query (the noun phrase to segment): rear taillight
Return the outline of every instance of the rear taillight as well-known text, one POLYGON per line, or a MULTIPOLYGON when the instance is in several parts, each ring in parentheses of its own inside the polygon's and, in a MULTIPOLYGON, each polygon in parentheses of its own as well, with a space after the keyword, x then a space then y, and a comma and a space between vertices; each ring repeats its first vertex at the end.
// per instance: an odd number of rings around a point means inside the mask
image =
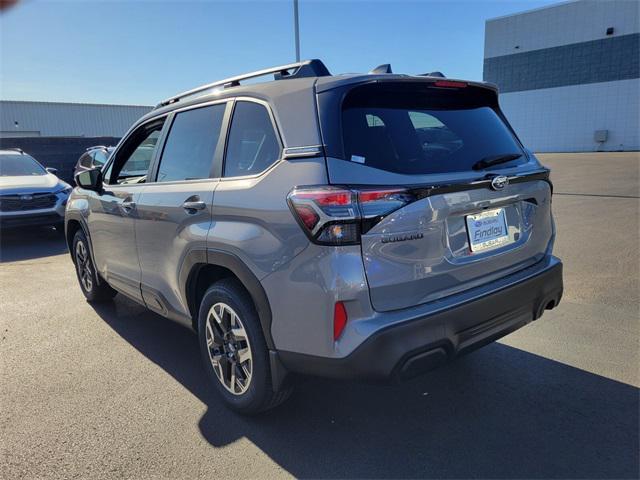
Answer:
POLYGON ((361 234, 366 232, 387 215, 413 201, 414 197, 407 189, 401 188, 369 189, 354 189, 329 186, 318 186, 314 187, 296 187, 288 194, 288 202, 292 211, 311 240, 316 243, 328 245, 347 245, 359 243, 361 234))

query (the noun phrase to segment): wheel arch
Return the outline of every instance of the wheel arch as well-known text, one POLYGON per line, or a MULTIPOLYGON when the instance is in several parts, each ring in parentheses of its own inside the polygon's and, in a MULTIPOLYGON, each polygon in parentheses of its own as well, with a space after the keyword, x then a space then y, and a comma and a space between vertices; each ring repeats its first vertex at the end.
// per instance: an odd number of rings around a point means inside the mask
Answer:
POLYGON ((86 235, 86 230, 80 220, 73 218, 66 221, 65 230, 65 239, 70 253, 72 253, 73 240, 78 230, 82 230, 86 235))
POLYGON ((193 328, 197 330, 198 311, 201 299, 208 287, 217 281, 226 278, 235 278, 247 292, 252 300, 259 318, 266 344, 269 349, 275 349, 271 333, 271 326, 272 318, 270 305, 265 291, 260 282, 243 260, 233 253, 210 248, 206 249, 194 249, 188 253, 183 263, 180 282, 184 289, 184 296, 188 306, 193 328))
MULTIPOLYGON (((79 230, 82 230, 87 240, 89 252, 94 266, 97 270, 97 265, 95 259, 91 237, 88 228, 84 219, 81 215, 70 212, 67 212, 65 218, 65 238, 72 261, 75 263, 75 258, 73 252, 73 241, 76 234, 79 230)), ((98 285, 104 281, 99 274, 97 277, 97 281, 98 285)))

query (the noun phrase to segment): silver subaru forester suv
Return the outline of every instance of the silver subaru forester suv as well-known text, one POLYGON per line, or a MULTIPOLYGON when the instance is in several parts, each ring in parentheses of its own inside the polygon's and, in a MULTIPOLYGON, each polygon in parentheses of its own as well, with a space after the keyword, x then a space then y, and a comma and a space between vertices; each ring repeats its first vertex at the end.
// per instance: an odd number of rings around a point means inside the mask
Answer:
POLYGON ((90 302, 111 299, 117 292, 197 331, 206 372, 229 407, 247 414, 270 409, 287 398, 298 373, 339 378, 398 380, 409 378, 518 329, 559 304, 562 293, 562 264, 552 253, 555 231, 551 210, 552 186, 547 169, 521 144, 500 109, 495 85, 448 79, 437 72, 417 76, 393 74, 387 65, 366 74, 331 75, 321 61, 312 60, 268 69, 206 85, 168 99, 138 121, 122 139, 104 167, 81 172, 66 209, 66 236, 82 291, 90 302), (255 78, 273 74, 273 80, 256 84, 255 78))

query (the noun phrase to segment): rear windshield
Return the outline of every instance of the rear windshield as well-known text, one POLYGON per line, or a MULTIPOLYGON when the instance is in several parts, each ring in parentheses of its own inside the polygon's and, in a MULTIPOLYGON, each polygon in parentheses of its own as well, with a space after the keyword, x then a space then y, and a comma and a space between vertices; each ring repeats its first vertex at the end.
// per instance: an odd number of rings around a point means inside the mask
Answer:
POLYGON ((47 173, 43 167, 34 159, 28 155, 18 154, 0 154, 0 176, 25 176, 44 175, 47 173))
MULTIPOLYGON (((423 86, 401 86, 368 85, 353 90, 344 100, 342 114, 342 124, 345 159, 379 169, 402 174, 428 174, 470 170, 478 161, 506 154, 523 154, 522 149, 510 130, 492 107, 493 100, 490 92, 479 92, 479 88, 446 89, 423 86)), ((524 162, 522 157, 494 166, 498 168, 524 162)))

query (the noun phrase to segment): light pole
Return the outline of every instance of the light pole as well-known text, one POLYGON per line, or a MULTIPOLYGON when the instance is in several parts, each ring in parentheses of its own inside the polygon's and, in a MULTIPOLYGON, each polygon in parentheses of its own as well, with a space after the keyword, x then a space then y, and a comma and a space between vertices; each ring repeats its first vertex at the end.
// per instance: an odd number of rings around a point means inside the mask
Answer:
POLYGON ((298 0, 293 0, 294 20, 295 45, 296 57, 296 62, 300 62, 300 51, 299 28, 299 21, 298 4, 298 0))

